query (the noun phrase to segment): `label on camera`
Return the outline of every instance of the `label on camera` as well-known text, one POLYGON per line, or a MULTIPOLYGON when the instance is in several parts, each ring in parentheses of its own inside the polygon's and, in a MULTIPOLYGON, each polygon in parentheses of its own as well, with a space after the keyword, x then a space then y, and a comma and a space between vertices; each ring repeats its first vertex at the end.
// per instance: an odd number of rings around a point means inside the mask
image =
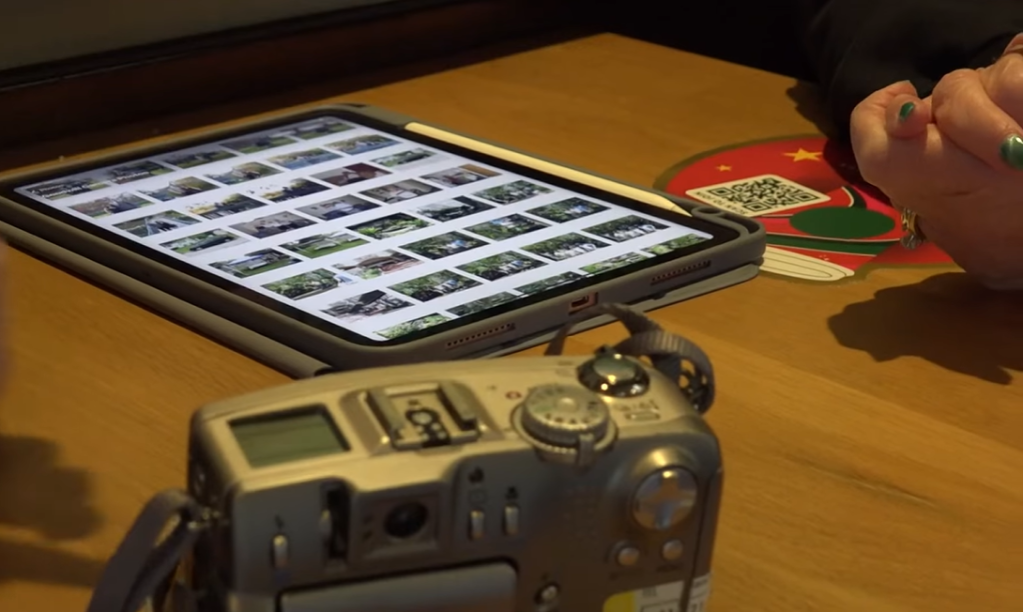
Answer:
POLYGON ((710 595, 711 589, 711 575, 708 574, 694 579, 690 589, 688 607, 686 612, 705 612, 710 595))
POLYGON ((682 610, 681 605, 685 582, 679 581, 629 592, 617 594, 606 601, 603 608, 603 612, 690 612, 686 610, 682 610))

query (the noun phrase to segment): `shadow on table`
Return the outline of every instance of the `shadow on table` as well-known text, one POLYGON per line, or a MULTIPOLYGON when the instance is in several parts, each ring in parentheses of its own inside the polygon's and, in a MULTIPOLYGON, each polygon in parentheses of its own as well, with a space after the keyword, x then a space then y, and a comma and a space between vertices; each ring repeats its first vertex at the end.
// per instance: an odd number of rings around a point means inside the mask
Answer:
MULTIPOLYGON (((0 436, 0 525, 34 531, 52 542, 79 539, 94 532, 101 524, 100 516, 90 504, 90 482, 85 471, 58 465, 58 446, 50 441, 33 438, 0 436)), ((32 545, 0 541, 0 581, 15 579, 49 583, 93 585, 104 565, 84 557, 32 545)))
POLYGON ((886 361, 905 356, 917 356, 949 370, 999 384, 1009 384, 1013 379, 1012 371, 1023 371, 1023 349, 1019 341, 1023 326, 1023 292, 997 292, 986 289, 962 272, 951 272, 931 277, 917 284, 881 289, 871 300, 849 305, 840 313, 828 319, 829 328, 842 346, 868 352, 876 361, 886 361))
POLYGON ((820 133, 831 138, 835 137, 835 130, 828 113, 820 87, 813 83, 805 81, 797 81, 786 92, 789 99, 795 103, 797 113, 814 124, 820 133))
POLYGON ((14 580, 37 583, 66 585, 92 588, 97 583, 106 564, 102 562, 71 553, 25 544, 0 541, 0 582, 14 580))

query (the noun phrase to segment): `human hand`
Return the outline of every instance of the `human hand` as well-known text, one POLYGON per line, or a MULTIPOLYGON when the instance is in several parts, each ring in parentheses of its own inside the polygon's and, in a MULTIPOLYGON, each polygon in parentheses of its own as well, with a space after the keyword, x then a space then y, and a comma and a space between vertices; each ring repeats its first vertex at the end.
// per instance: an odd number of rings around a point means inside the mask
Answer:
POLYGON ((885 192, 896 206, 917 212, 921 231, 967 271, 992 288, 1023 290, 1023 92, 1023 34, 1014 39, 999 62, 980 70, 959 70, 945 76, 927 99, 921 99, 910 83, 898 83, 876 92, 858 105, 851 116, 853 148, 864 179, 885 192))

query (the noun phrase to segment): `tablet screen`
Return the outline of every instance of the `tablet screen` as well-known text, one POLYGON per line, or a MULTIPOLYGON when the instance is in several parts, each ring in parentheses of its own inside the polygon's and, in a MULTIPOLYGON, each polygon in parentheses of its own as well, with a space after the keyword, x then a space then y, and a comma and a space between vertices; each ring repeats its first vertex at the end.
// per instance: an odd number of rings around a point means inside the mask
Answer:
POLYGON ((609 197, 603 199, 506 169, 499 160, 474 157, 359 123, 346 116, 322 115, 297 123, 132 160, 13 189, 16 193, 114 234, 151 257, 153 250, 177 261, 176 267, 203 277, 208 274, 263 303, 269 301, 343 331, 364 343, 392 344, 491 309, 504 310, 533 297, 576 289, 582 284, 678 256, 716 238, 692 219, 669 212, 641 212, 609 197))

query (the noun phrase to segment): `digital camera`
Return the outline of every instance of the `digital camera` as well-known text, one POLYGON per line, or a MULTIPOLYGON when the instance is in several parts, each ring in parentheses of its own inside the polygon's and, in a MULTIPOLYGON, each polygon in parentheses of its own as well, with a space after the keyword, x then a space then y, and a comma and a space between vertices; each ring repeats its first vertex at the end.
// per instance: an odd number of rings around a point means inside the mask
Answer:
POLYGON ((684 612, 704 609, 723 475, 719 442, 678 383, 642 361, 607 349, 586 357, 555 356, 401 366, 328 375, 208 405, 193 415, 189 452, 189 493, 210 512, 210 524, 197 538, 187 576, 199 610, 219 612, 684 612))

